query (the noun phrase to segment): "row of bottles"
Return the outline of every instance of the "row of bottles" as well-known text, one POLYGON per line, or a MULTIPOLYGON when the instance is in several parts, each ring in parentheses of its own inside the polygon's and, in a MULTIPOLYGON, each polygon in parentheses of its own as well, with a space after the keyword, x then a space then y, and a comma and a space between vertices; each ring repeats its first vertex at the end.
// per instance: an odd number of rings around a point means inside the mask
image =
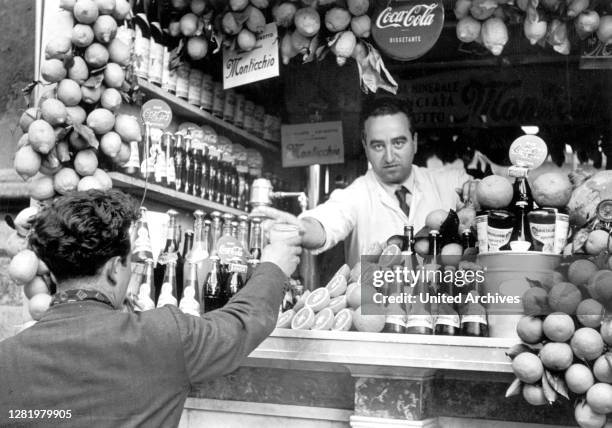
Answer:
POLYGON ((279 116, 266 112, 264 107, 255 103, 232 89, 224 90, 222 82, 213 81, 212 75, 203 72, 199 67, 192 67, 185 59, 178 65, 173 57, 173 52, 177 47, 180 39, 169 36, 169 17, 167 11, 160 13, 160 6, 157 1, 153 0, 146 9, 143 1, 137 1, 134 8, 135 16, 133 20, 134 32, 134 50, 135 56, 134 73, 140 78, 147 80, 151 83, 201 109, 256 136, 275 143, 280 142, 281 120, 279 116))
MULTIPOLYGON (((488 326, 486 309, 479 302, 480 289, 477 282, 456 287, 452 279, 445 279, 454 277, 453 272, 457 270, 454 265, 443 266, 439 255, 440 247, 438 231, 432 230, 429 234, 430 256, 419 259, 414 250, 414 232, 412 226, 405 226, 403 236, 394 237, 401 245, 404 264, 393 266, 393 270, 420 271, 422 276, 414 283, 397 278, 395 282, 388 287, 385 294, 389 297, 384 332, 396 333, 477 336, 488 336, 488 326)), ((466 245, 474 241, 466 237, 466 245)))
POLYGON ((175 210, 168 210, 169 219, 165 246, 155 263, 153 259, 146 217, 147 208, 141 207, 141 216, 135 226, 132 255, 132 263, 139 263, 144 266, 142 280, 139 285, 138 300, 144 304, 143 311, 168 304, 177 305, 187 313, 199 314, 221 307, 241 289, 249 275, 257 266, 261 257, 262 243, 261 219, 257 218, 249 218, 245 215, 237 217, 228 213, 212 212, 208 219, 203 211, 197 209, 194 213, 194 228, 185 232, 182 250, 180 250, 178 238, 179 234, 176 218, 178 214, 175 210))

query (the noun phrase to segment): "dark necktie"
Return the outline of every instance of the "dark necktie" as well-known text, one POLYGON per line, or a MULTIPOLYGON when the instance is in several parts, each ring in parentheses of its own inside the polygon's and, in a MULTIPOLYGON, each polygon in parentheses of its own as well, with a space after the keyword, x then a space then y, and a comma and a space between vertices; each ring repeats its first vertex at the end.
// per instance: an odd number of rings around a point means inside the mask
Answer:
POLYGON ((400 208, 405 214, 408 218, 409 216, 410 209, 406 202, 406 196, 410 193, 406 187, 402 186, 395 191, 395 195, 398 200, 400 208))

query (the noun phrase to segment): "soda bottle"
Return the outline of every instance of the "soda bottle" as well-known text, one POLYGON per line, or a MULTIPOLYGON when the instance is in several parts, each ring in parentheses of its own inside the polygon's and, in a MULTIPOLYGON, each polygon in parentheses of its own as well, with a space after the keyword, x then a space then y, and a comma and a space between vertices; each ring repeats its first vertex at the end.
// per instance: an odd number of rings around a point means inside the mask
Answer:
POLYGON ((249 250, 249 232, 248 215, 240 215, 238 218, 239 220, 237 236, 238 241, 241 243, 244 249, 248 254, 249 250))
POLYGON ((222 216, 223 221, 222 236, 234 236, 233 232, 234 228, 233 222, 235 217, 233 214, 229 213, 224 213, 222 216))
POLYGON ((475 251, 476 247, 476 240, 470 228, 463 230, 461 237, 464 254, 466 250, 475 251))
POLYGON ((156 308, 155 307, 154 296, 155 291, 153 275, 154 271, 154 263, 152 259, 145 260, 145 271, 144 280, 142 284, 140 285, 137 298, 137 306, 135 307, 135 311, 144 311, 156 308))
POLYGON ((202 192, 202 179, 203 167, 202 150, 198 149, 193 151, 193 158, 195 163, 193 179, 193 190, 192 195, 195 196, 200 197, 202 192))
POLYGON ((194 184, 193 180, 195 176, 196 160, 194 156, 195 151, 194 148, 192 138, 189 131, 185 137, 186 168, 185 181, 185 187, 184 192, 188 194, 193 194, 194 184))
POLYGON ((484 337, 488 337, 488 328, 487 313, 485 308, 478 300, 480 295, 476 288, 469 292, 467 304, 464 305, 461 312, 461 334, 465 336, 484 337))
POLYGON ((163 283, 164 275, 167 270, 166 265, 170 260, 174 260, 176 269, 179 247, 176 238, 176 218, 179 213, 175 210, 171 209, 167 211, 169 218, 167 229, 165 246, 158 258, 154 271, 155 295, 154 301, 157 302, 161 291, 161 287, 163 283))
POLYGON ((201 188, 200 197, 207 198, 209 193, 210 181, 210 146, 205 145, 202 151, 202 161, 201 188))
POLYGON ((146 218, 147 209, 144 207, 140 207, 140 217, 137 221, 134 228, 134 235, 132 241, 132 261, 143 263, 149 260, 153 260, 152 248, 150 239, 150 235, 146 218))
POLYGON ((211 254, 217 254, 217 244, 218 240, 222 235, 222 226, 221 213, 218 211, 214 211, 210 214, 211 220, 210 243, 211 241, 210 250, 211 254))
POLYGON ((406 333, 411 334, 420 334, 431 335, 434 331, 434 324, 431 309, 431 302, 429 289, 427 285, 423 280, 419 280, 412 288, 412 301, 409 308, 406 320, 406 333))
POLYGON ((145 129, 144 136, 144 143, 142 161, 140 167, 140 171, 141 177, 147 181, 151 182, 155 182, 155 165, 157 149, 156 145, 153 142, 151 136, 151 127, 149 123, 144 124, 145 129))
POLYGON ((242 275, 246 273, 246 266, 238 262, 240 261, 235 260, 234 262, 230 262, 228 266, 228 278, 226 283, 225 292, 227 299, 230 299, 238 293, 244 286, 242 275))
POLYGON ((138 0, 134 6, 134 18, 133 20, 135 29, 134 50, 133 54, 134 62, 134 73, 138 78, 148 79, 148 73, 150 53, 150 42, 151 30, 144 5, 145 1, 143 0, 138 0))
POLYGON ((511 209, 515 207, 517 202, 520 201, 526 202, 526 207, 527 213, 535 208, 535 203, 527 177, 528 173, 528 168, 517 166, 511 166, 509 169, 509 175, 516 178, 513 184, 513 198, 509 206, 511 209))
POLYGON ((207 312, 220 308, 225 304, 225 296, 223 290, 223 281, 219 258, 216 254, 210 257, 211 264, 211 268, 206 278, 204 285, 203 301, 204 303, 204 311, 207 312))
POLYGON ((137 141, 130 141, 130 156, 124 168, 125 173, 136 177, 140 177, 141 157, 140 152, 142 148, 137 141))
POLYGON ((176 276, 176 260, 169 260, 166 266, 166 270, 164 275, 163 282, 160 288, 159 298, 157 303, 157 307, 159 308, 169 304, 174 306, 178 305, 177 279, 176 276))
MULTIPOLYGON (((435 322, 435 335, 459 335, 460 331, 460 319, 458 313, 454 308, 452 298, 454 295, 454 285, 452 280, 442 281, 439 293, 436 295, 440 301, 438 301, 435 322)), ((445 271, 453 271, 455 270, 454 266, 447 266, 445 271)), ((449 277, 455 277, 453 275, 449 277)))
MULTIPOLYGON (((387 307, 387 312, 383 332, 390 333, 406 333, 406 306, 403 301, 404 289, 404 283, 397 275, 392 286, 390 287, 388 296, 390 300, 387 307)), ((403 265, 397 265, 392 268, 396 272, 403 269, 403 265)))
POLYGON ((162 136, 162 145, 165 149, 166 167, 165 181, 164 185, 171 188, 176 188, 176 172, 175 157, 176 149, 174 145, 174 141, 173 134, 169 132, 165 132, 162 136))
POLYGON ((183 296, 179 303, 179 308, 182 312, 196 316, 200 316, 201 312, 201 306, 199 302, 202 299, 199 293, 197 271, 197 265, 194 263, 186 263, 187 273, 185 276, 185 280, 183 290, 183 296))
POLYGON ((185 184, 184 177, 185 179, 185 167, 186 169, 185 161, 186 157, 184 143, 183 135, 177 132, 174 137, 175 144, 174 153, 175 179, 174 188, 176 191, 183 192, 185 184))
POLYGON ((262 245, 262 239, 261 218, 257 217, 253 217, 251 220, 251 225, 250 240, 249 249, 250 259, 259 260, 261 259, 262 245))
POLYGON ((211 201, 215 201, 217 199, 218 183, 218 178, 217 174, 218 170, 218 149, 211 146, 210 151, 210 161, 208 177, 208 187, 207 191, 206 198, 211 201))
POLYGON ((527 216, 528 202, 523 200, 518 200, 515 205, 515 222, 512 234, 510 239, 509 246, 512 251, 528 251, 531 246, 532 238, 527 216))
POLYGON ((164 52, 163 37, 163 33, 158 14, 159 6, 157 0, 152 0, 149 5, 149 18, 151 33, 149 55, 148 80, 155 85, 161 87, 163 70, 163 56, 164 52))
POLYGON ((204 212, 200 210, 196 210, 194 213, 194 242, 192 247, 188 254, 184 257, 187 262, 196 263, 198 270, 198 278, 202 281, 204 280, 205 276, 206 261, 209 257, 208 245, 203 240, 204 218, 204 212))
POLYGON ((219 156, 218 163, 216 171, 216 182, 215 197, 214 201, 222 205, 225 193, 225 171, 223 159, 225 155, 223 152, 219 156))

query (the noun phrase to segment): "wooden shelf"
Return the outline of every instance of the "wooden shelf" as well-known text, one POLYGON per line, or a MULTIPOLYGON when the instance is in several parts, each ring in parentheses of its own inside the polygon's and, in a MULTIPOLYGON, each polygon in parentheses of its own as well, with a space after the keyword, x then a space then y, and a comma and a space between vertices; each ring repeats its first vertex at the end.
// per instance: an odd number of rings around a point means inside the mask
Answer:
MULTIPOLYGON (((152 183, 146 183, 147 188, 145 201, 150 200, 166 204, 173 207, 188 210, 202 209, 206 211, 218 211, 238 215, 247 214, 246 212, 190 195, 176 191, 172 189, 152 183)), ((140 196, 144 193, 145 185, 145 181, 119 172, 110 172, 109 174, 113 182, 113 186, 117 188, 123 189, 130 193, 135 193, 140 196)))
POLYGON ((174 114, 199 124, 203 122, 212 126, 219 134, 227 136, 235 142, 245 143, 246 147, 262 148, 274 152, 279 152, 279 147, 272 144, 220 119, 205 111, 200 109, 150 83, 140 78, 138 80, 139 89, 145 94, 146 99, 160 99, 168 103, 172 109, 174 114))

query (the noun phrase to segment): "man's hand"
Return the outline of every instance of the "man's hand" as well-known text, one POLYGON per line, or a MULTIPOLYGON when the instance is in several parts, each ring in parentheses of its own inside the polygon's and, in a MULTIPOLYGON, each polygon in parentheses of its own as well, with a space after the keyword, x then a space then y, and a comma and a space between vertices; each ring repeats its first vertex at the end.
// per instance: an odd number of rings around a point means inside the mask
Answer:
POLYGON ((301 238, 297 237, 296 237, 267 245, 262 251, 261 262, 270 262, 275 264, 284 272, 286 276, 290 276, 295 270, 300 261, 300 255, 302 251, 301 244, 301 238))
POLYGON ((460 198, 460 203, 458 207, 459 209, 465 206, 474 206, 478 211, 478 201, 476 195, 477 187, 480 180, 467 180, 463 185, 461 189, 455 189, 460 198))
POLYGON ((313 218, 309 217, 305 217, 299 219, 291 213, 285 212, 271 207, 261 206, 253 209, 251 215, 268 218, 262 222, 262 228, 266 236, 269 236, 269 229, 276 223, 282 223, 296 225, 302 238, 302 246, 307 249, 317 249, 323 246, 326 241, 326 236, 325 231, 320 222, 313 218))

